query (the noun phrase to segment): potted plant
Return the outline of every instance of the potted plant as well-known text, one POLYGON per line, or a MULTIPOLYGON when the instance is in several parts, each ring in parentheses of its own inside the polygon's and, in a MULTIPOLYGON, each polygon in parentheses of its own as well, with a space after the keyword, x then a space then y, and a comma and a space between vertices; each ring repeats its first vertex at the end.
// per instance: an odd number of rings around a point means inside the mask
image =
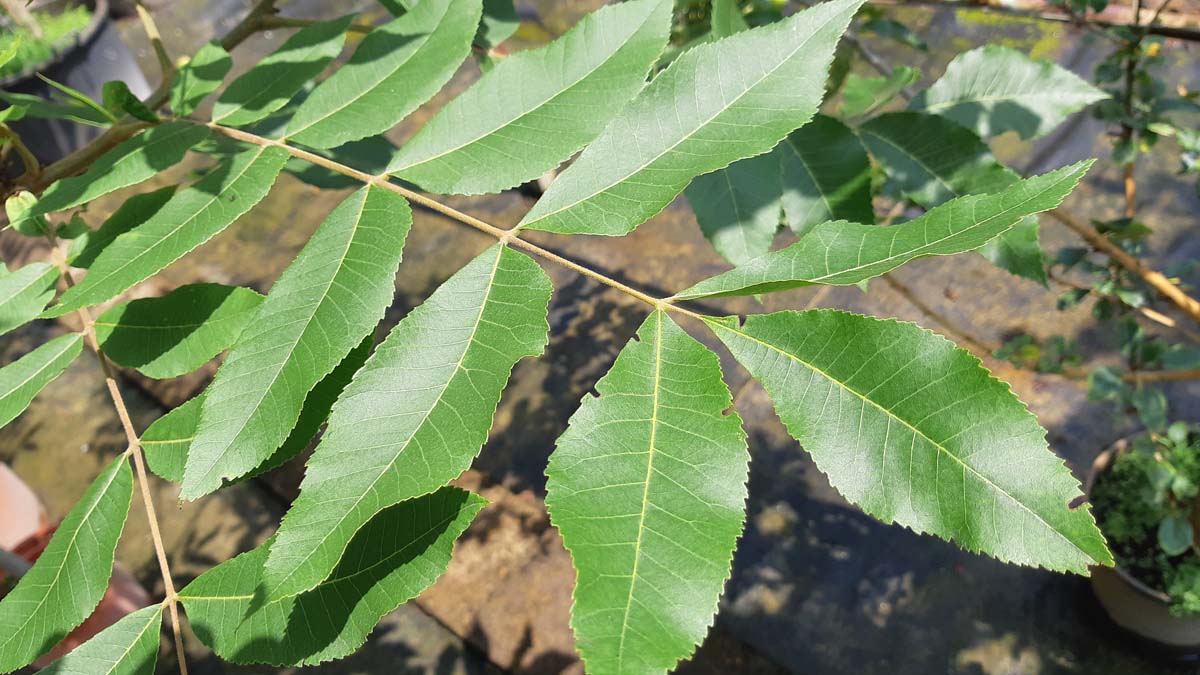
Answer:
POLYGON ((1178 421, 1163 434, 1148 433, 1116 444, 1097 457, 1086 485, 1098 522, 1115 556, 1117 567, 1093 570, 1092 584, 1098 599, 1116 623, 1140 636, 1184 652, 1200 652, 1200 550, 1193 531, 1200 512, 1200 436, 1195 427, 1178 421))
POLYGON ((24 108, 21 118, 7 117, 12 127, 24 139, 29 150, 41 163, 55 162, 99 135, 103 130, 91 123, 86 107, 70 105, 70 114, 63 118, 64 109, 43 105, 27 105, 33 96, 41 100, 65 96, 48 79, 96 99, 102 98, 102 83, 111 80, 123 80, 136 96, 145 97, 150 89, 132 53, 121 41, 115 26, 108 16, 108 0, 38 0, 26 6, 19 0, 5 0, 0 6, 0 62, 0 102, 24 108))

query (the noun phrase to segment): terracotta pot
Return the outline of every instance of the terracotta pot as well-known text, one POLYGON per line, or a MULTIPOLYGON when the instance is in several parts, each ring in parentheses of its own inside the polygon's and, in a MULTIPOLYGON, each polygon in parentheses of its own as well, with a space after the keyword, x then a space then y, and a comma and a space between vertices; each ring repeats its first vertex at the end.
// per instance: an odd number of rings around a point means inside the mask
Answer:
MULTIPOLYGON (((1169 612, 1169 596, 1146 585, 1118 566, 1112 568, 1097 566, 1092 568, 1091 582, 1093 591, 1108 614, 1116 624, 1137 636, 1165 648, 1170 652, 1179 655, 1200 654, 1200 617, 1177 617, 1169 612)), ((1090 501, 1097 478, 1108 470, 1116 456, 1126 448, 1125 441, 1120 442, 1101 453, 1094 462, 1085 484, 1085 491, 1090 501)))
MULTIPOLYGON (((0 463, 0 549, 17 555, 11 556, 30 564, 36 561, 50 541, 56 528, 48 520, 44 508, 32 490, 4 464, 0 463)), ((132 576, 118 565, 114 567, 109 586, 95 612, 49 652, 34 663, 34 667, 43 667, 67 653, 128 614, 150 604, 151 600, 148 594, 132 576)), ((8 565, 0 565, 0 580, 4 579, 8 565)))

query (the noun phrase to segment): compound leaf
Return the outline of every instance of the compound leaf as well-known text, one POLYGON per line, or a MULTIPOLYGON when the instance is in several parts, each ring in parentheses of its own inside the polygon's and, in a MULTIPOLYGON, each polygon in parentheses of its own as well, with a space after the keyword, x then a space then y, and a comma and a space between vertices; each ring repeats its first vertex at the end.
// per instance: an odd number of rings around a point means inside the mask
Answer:
MULTIPOLYGON (((957 196, 1001 190, 1019 180, 1018 175, 998 162, 987 147, 973 132, 948 119, 921 113, 898 112, 879 115, 859 127, 860 136, 887 174, 910 199, 925 207, 933 207, 957 196)), ((979 251, 990 261, 1014 274, 1046 284, 1044 254, 1038 241, 1038 221, 1030 216, 979 251)))
POLYGON ((765 386, 790 434, 797 438, 841 494, 877 518, 954 540, 967 550, 986 553, 1005 561, 1085 574, 1091 564, 1112 565, 1112 558, 1088 508, 1069 507, 1079 493, 1078 482, 1047 446, 1044 430, 1005 384, 993 378, 974 356, 915 324, 876 319, 835 310, 812 310, 749 316, 742 327, 734 320, 709 320, 709 325, 742 365, 765 386))
POLYGON ((1023 139, 1035 138, 1050 132, 1071 114, 1109 96, 1069 71, 1049 61, 1034 60, 1016 50, 998 45, 987 45, 959 55, 949 63, 945 75, 910 103, 909 109, 944 116, 976 132, 981 138, 988 138, 1013 130, 1023 139))
POLYGON ((817 114, 810 123, 792 132, 777 148, 781 160, 782 204, 787 224, 795 233, 802 236, 815 225, 830 220, 844 220, 870 224, 875 221, 871 197, 871 166, 866 150, 851 130, 835 118, 817 114))
POLYGON ((798 242, 784 249, 764 255, 734 269, 706 280, 681 293, 677 297, 689 299, 765 293, 816 284, 844 285, 855 284, 887 272, 913 259, 936 255, 951 255, 976 249, 1001 234, 1029 215, 1054 208, 1069 194, 1093 162, 1086 161, 1016 183, 997 193, 962 197, 938 206, 915 219, 899 225, 883 227, 838 221, 819 224, 798 242))
POLYGON ((49 263, 34 262, 12 271, 0 277, 0 336, 26 323, 36 317, 53 298, 59 274, 58 269, 49 263))
POLYGON ((115 549, 131 503, 133 482, 130 467, 122 454, 105 468, 58 527, 46 549, 12 591, 0 601, 0 672, 7 673, 26 665, 51 649, 93 612, 107 589, 113 565, 115 549))
POLYGON ((269 601, 262 573, 272 541, 210 569, 181 591, 180 598, 187 610, 190 623, 200 639, 222 657, 236 663, 264 663, 276 665, 314 665, 351 654, 360 647, 381 618, 431 585, 448 567, 454 542, 487 502, 482 498, 457 488, 445 487, 431 494, 402 502, 378 512, 354 537, 330 576, 307 593, 269 601))
POLYGON ((402 148, 387 171, 437 193, 472 194, 498 192, 543 175, 595 138, 627 101, 643 87, 646 74, 666 43, 668 35, 671 3, 666 0, 637 0, 603 8, 585 17, 562 37, 536 50, 520 52, 502 60, 476 84, 446 106, 402 148))
POLYGON ((74 333, 58 337, 40 346, 14 362, 0 369, 0 427, 7 424, 23 412, 37 394, 64 371, 82 351, 83 341, 81 335, 74 333))
POLYGON ((316 87, 293 116, 286 133, 289 140, 316 148, 331 148, 388 130, 436 93, 449 79, 468 55, 482 13, 481 0, 424 0, 402 16, 371 31, 363 40, 348 62, 316 87))
POLYGON ((405 199, 379 186, 367 186, 354 193, 333 210, 291 265, 282 274, 252 320, 239 337, 209 387, 196 437, 189 451, 181 494, 184 499, 194 499, 220 488, 223 480, 237 478, 258 466, 280 447, 295 425, 307 395, 380 321, 394 294, 394 280, 413 215, 405 199))
POLYGON ((39 672, 45 675, 141 675, 155 672, 159 646, 163 609, 162 605, 153 605, 136 611, 124 617, 39 672))
POLYGON ((346 30, 354 16, 347 15, 338 19, 317 23, 302 29, 291 36, 274 52, 260 61, 251 69, 234 80, 218 98, 213 108, 213 122, 229 126, 244 126, 260 120, 281 108, 308 82, 321 73, 331 60, 339 54, 345 42, 346 30))
POLYGON ((176 194, 146 221, 116 237, 96 258, 83 281, 65 293, 57 304, 45 312, 44 316, 60 316, 74 310, 106 301, 155 274, 222 231, 261 200, 269 191, 288 156, 287 151, 276 147, 261 147, 239 153, 217 167, 194 185, 176 194))
POLYGON ((530 257, 496 244, 460 270, 396 326, 351 382, 333 408, 324 437, 309 461, 299 496, 284 519, 266 564, 265 576, 271 600, 307 591, 329 577, 356 532, 383 508, 434 491, 467 469, 486 439, 501 392, 513 367, 522 357, 540 355, 548 337, 546 314, 552 285, 542 269, 530 257))
POLYGON ((687 50, 640 92, 548 190, 521 222, 523 227, 560 233, 623 235, 660 211, 696 176, 720 169, 735 161, 769 151, 790 132, 810 121, 823 98, 825 79, 837 43, 862 0, 830 0, 771 25, 746 31, 687 50))
POLYGON ((578 571, 571 619, 578 647, 590 673, 664 673, 690 654, 709 630, 744 521, 749 457, 739 415, 723 413, 733 403, 715 355, 678 327, 661 310, 653 312, 596 387, 600 397, 586 396, 549 460, 546 504, 578 571))

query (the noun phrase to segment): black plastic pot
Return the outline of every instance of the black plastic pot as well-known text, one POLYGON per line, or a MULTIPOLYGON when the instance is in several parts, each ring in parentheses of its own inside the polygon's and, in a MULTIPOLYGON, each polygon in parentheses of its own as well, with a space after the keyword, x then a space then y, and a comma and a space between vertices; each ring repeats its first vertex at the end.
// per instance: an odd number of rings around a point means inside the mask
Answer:
MULTIPOLYGON (((111 80, 124 80, 135 95, 141 98, 148 96, 151 90, 133 54, 121 40, 115 25, 108 17, 108 0, 94 0, 85 3, 93 10, 93 17, 88 26, 60 44, 52 58, 17 75, 0 80, 0 89, 42 97, 61 96, 57 91, 37 78, 36 72, 100 100, 102 84, 111 80)), ((61 159, 99 135, 101 129, 64 120, 26 118, 11 124, 36 158, 44 164, 61 159)), ((51 9, 68 4, 62 0, 45 2, 34 2, 32 9, 51 9)))

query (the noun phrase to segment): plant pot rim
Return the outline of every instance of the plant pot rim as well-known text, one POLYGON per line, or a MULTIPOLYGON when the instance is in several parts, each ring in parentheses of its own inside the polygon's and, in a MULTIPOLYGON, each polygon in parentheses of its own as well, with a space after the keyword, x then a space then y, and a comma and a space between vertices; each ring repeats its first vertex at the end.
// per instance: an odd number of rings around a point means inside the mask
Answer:
POLYGON ((92 10, 92 16, 87 26, 60 39, 52 48, 52 53, 49 58, 38 64, 30 66, 19 72, 0 79, 0 89, 5 88, 32 77, 37 73, 47 69, 60 62, 71 52, 89 43, 95 38, 103 24, 109 20, 108 13, 108 0, 78 0, 78 4, 90 5, 92 10))
MULTIPOLYGON (((1084 485, 1084 491, 1088 501, 1092 503, 1094 509, 1093 491, 1097 479, 1111 468, 1113 458, 1128 447, 1128 440, 1123 437, 1114 442, 1097 455, 1091 466, 1084 485)), ((1136 578, 1118 564, 1109 569, 1117 575, 1140 594, 1164 605, 1170 605, 1170 597, 1164 592, 1153 588, 1136 578)))

